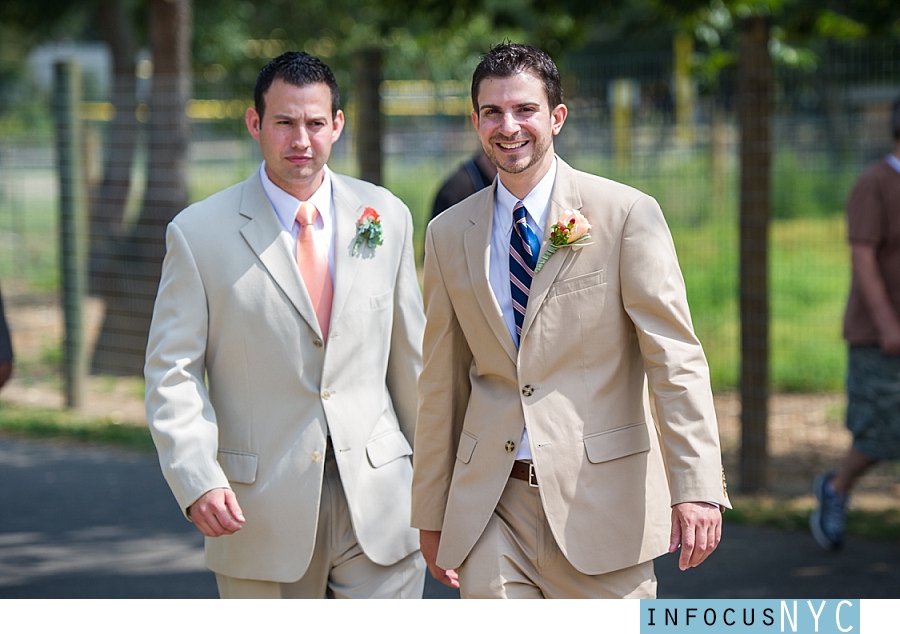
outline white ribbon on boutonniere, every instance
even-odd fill
[[[535,268],[535,273],[539,272],[544,265],[555,252],[561,248],[573,246],[583,243],[591,238],[589,231],[592,227],[587,220],[579,211],[570,209],[564,211],[552,226],[547,250],[541,257]]]
[[[352,249],[352,255],[355,256],[364,242],[374,249],[374,247],[383,244],[381,223],[379,214],[372,207],[366,207],[358,222],[357,227],[356,239]]]

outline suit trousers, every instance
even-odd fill
[[[655,598],[657,584],[652,560],[623,569],[600,575],[587,575],[574,568],[559,549],[546,518],[538,489],[521,480],[510,478],[494,512],[479,540],[458,570],[461,598]]]
[[[307,571],[301,579],[292,583],[284,583],[245,579],[216,575],[220,598],[254,598],[258,599],[299,598],[319,599],[328,598],[422,598],[424,587],[426,566],[420,552],[416,551],[393,565],[381,566],[371,561],[363,552],[359,545],[353,529],[344,491],[329,442],[327,454],[314,552]]]

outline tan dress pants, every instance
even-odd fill
[[[491,519],[470,554],[458,569],[461,598],[655,598],[657,584],[652,560],[624,569],[600,575],[587,575],[574,568],[559,549],[546,518],[538,489],[530,486],[527,482],[510,478]]]
[[[393,565],[381,567],[368,559],[358,544],[350,519],[349,511],[335,460],[329,451],[326,461],[315,548],[310,564],[304,576],[296,582],[287,583],[242,579],[216,574],[220,598],[310,598],[314,599],[333,598],[422,598],[426,567],[420,552],[415,552]]]

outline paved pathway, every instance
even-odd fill
[[[182,517],[162,477],[154,456],[125,450],[91,447],[69,442],[29,440],[0,436],[0,598],[215,598],[215,577],[203,567],[201,535]],[[821,552],[809,535],[728,525],[720,550],[701,567],[681,574],[672,555],[661,558],[657,565],[660,598],[900,598],[900,542],[850,541],[844,551],[834,554]],[[429,578],[425,598],[451,598],[455,595]]]

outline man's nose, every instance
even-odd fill
[[[501,133],[507,136],[511,136],[519,131],[520,126],[518,121],[513,113],[507,113],[501,118],[500,129]]]
[[[292,147],[300,149],[306,149],[309,145],[309,136],[304,126],[297,126],[294,130],[292,135],[291,144]]]

